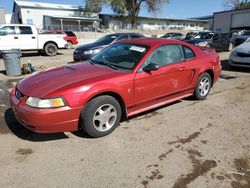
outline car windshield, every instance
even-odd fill
[[[250,31],[245,31],[244,30],[243,35],[250,35]]]
[[[196,36],[195,34],[193,38],[198,39],[211,39],[212,38],[214,34],[212,33],[207,33],[199,32],[201,33],[197,33]]]
[[[165,37],[170,37],[174,34],[172,33],[168,33],[163,36]]]
[[[118,39],[118,35],[107,35],[105,36],[104,36],[97,40],[96,43],[103,45],[105,45],[109,44],[115,40],[117,37]]]
[[[105,49],[99,53],[90,60],[93,63],[102,65],[107,66],[111,68],[123,71],[132,71],[133,69],[138,63],[142,58],[149,48],[148,46],[142,45],[123,43],[116,43]]]

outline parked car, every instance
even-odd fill
[[[201,31],[191,31],[187,33],[184,40],[190,40],[191,39],[196,35],[201,32]],[[207,30],[203,30],[202,32],[212,32],[208,30]]]
[[[173,33],[167,33],[160,38],[164,38],[169,39],[181,40],[185,39],[185,35],[181,34],[183,33],[171,32]]]
[[[0,28],[0,50],[6,50],[15,48],[16,49],[20,49],[23,51],[40,51],[44,53],[49,56],[53,56],[57,54],[58,49],[65,48],[67,47],[67,41],[64,39],[65,35],[60,35],[38,34],[38,32],[35,26],[18,24],[10,24],[8,25],[2,25]]]
[[[78,44],[78,40],[77,37],[74,32],[70,31],[56,30],[45,30],[47,31],[43,31],[43,33],[48,34],[62,34],[67,35],[63,38],[67,41],[67,43],[70,48],[74,45]]]
[[[229,63],[231,66],[246,67],[250,67],[250,37],[249,37],[246,42],[245,42],[233,49],[233,50],[230,55],[229,59]]]
[[[82,45],[76,48],[74,52],[73,57],[74,61],[82,61],[90,59],[92,57],[103,49],[108,46],[113,42],[118,41],[124,39],[126,39],[141,38],[145,36],[140,34],[134,33],[115,33],[113,34],[106,35],[102,37],[95,42],[90,44]]]
[[[227,33],[223,33],[205,32],[199,32],[190,39],[189,40],[185,40],[185,42],[192,44],[196,46],[201,46],[210,47],[216,49],[216,51],[225,51],[232,50],[232,46],[230,44],[230,35]]]
[[[237,35],[233,35],[231,39],[231,44],[232,42],[233,47],[236,47],[240,45],[245,42],[249,37],[250,39],[250,30],[244,30],[238,33],[240,34]]]
[[[141,39],[126,40],[117,42],[106,48],[88,61],[64,66],[36,74],[19,82],[11,93],[10,103],[17,120],[24,126],[32,131],[44,133],[54,132],[75,131],[81,129],[92,137],[97,137],[104,136],[112,132],[116,127],[120,121],[132,116],[158,107],[186,97],[194,95],[199,100],[205,99],[208,95],[211,88],[218,79],[221,72],[221,67],[219,57],[215,50],[210,48],[199,48],[181,41],[150,38],[139,38]]]

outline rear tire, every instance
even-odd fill
[[[55,56],[56,55],[58,51],[58,46],[57,48],[56,44],[52,43],[47,43],[44,48],[44,51],[47,56]]]
[[[196,87],[194,93],[194,97],[199,100],[205,100],[208,95],[210,91],[212,84],[212,80],[210,74],[209,74],[206,72],[202,74],[199,78],[197,82]]]
[[[81,126],[82,130],[90,136],[95,138],[105,136],[111,133],[117,126],[120,121],[121,117],[121,107],[119,103],[116,99],[112,97],[107,95],[103,95],[95,98],[88,102],[84,108],[81,113]]]

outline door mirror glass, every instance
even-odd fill
[[[143,68],[143,71],[147,72],[154,71],[159,69],[159,66],[158,65],[154,63],[151,63],[149,64]]]

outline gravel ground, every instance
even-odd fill
[[[8,77],[4,75],[2,59],[0,59],[0,134],[1,142],[0,167],[1,171],[0,182],[0,187],[83,187],[88,188],[111,187],[117,188],[121,187],[164,188],[213,188],[217,187],[226,188],[250,188],[250,182],[250,73],[250,69],[232,69],[228,67],[227,60],[229,52],[220,53],[223,67],[221,78],[214,86],[206,101],[195,101],[191,99],[185,99],[135,117],[123,123],[111,134],[105,137],[96,139],[90,139],[80,132],[53,134],[36,134],[25,129],[18,124],[9,108],[8,97],[10,89],[21,77]],[[48,68],[66,64],[72,61],[72,50],[61,50],[59,55],[52,57],[45,57],[30,53],[22,57],[22,63],[31,62],[38,69]]]

